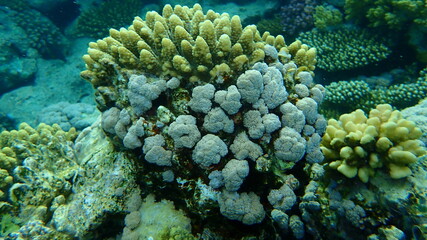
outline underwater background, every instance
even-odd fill
[[[427,0],[266,0],[229,2],[220,0],[191,1],[87,0],[0,0],[0,239],[339,239],[427,239],[427,100]]]

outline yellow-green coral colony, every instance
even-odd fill
[[[368,118],[361,109],[348,114],[341,115],[338,121],[334,119],[329,120],[327,129],[322,141],[322,150],[325,156],[330,162],[329,166],[337,170],[348,178],[352,178],[358,176],[361,181],[368,182],[370,177],[374,175],[376,169],[387,168],[391,178],[396,179],[407,177],[412,173],[408,165],[417,161],[417,158],[425,154],[426,150],[423,145],[418,139],[422,134],[421,130],[417,128],[414,122],[404,119],[398,110],[393,111],[391,106],[387,104],[382,104],[370,111]]]
[[[26,158],[43,159],[46,161],[53,159],[59,162],[63,154],[62,145],[69,141],[76,139],[77,134],[76,130],[73,128],[66,132],[61,129],[57,124],[50,126],[45,124],[41,124],[35,129],[30,126],[26,123],[22,123],[17,130],[7,131],[0,132],[0,199],[3,199],[6,195],[7,191],[14,183],[14,179],[12,176],[12,171],[22,163]]]
[[[343,17],[342,13],[337,9],[334,7],[330,5],[320,5],[322,6],[318,6],[315,8],[315,12],[313,16],[314,20],[314,24],[316,28],[321,29],[325,29],[332,26],[337,26],[342,23]]]
[[[367,0],[362,3],[356,0],[346,0],[344,8],[346,14],[347,14],[346,18],[361,22],[364,21],[368,21],[369,25],[373,27],[377,27],[386,26],[392,29],[400,29],[406,27],[409,25],[415,24],[426,25],[427,10],[425,1],[417,0],[416,1],[410,0],[389,0],[379,1]]]
[[[179,77],[191,82],[201,81],[206,82],[216,81],[221,82],[231,77],[236,77],[254,63],[259,61],[263,61],[265,56],[264,49],[265,44],[273,45],[278,50],[286,46],[283,36],[273,37],[267,32],[262,35],[257,31],[256,26],[252,25],[243,28],[239,16],[230,17],[227,13],[220,14],[209,10],[205,15],[200,5],[196,3],[193,8],[178,5],[173,8],[169,5],[164,6],[162,15],[153,11],[146,13],[146,20],[136,17],[129,29],[121,28],[120,30],[110,29],[110,36],[96,42],[90,43],[88,53],[83,58],[86,63],[88,70],[82,72],[82,77],[90,81],[96,86],[104,85],[111,78],[112,66],[117,67],[121,73],[149,73],[159,76]],[[308,48],[302,51],[309,51],[309,64],[296,63],[300,66],[307,65],[310,71],[314,70],[315,58],[315,49]]]

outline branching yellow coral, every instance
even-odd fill
[[[426,154],[426,150],[423,145],[418,139],[422,134],[420,129],[416,127],[414,122],[404,119],[399,111],[395,110],[393,111],[391,106],[387,104],[382,104],[370,111],[368,118],[362,110],[357,110],[349,114],[340,115],[339,121],[333,119],[329,120],[326,132],[323,138],[321,147],[326,159],[330,161],[329,167],[336,169],[348,178],[352,178],[357,175],[362,182],[368,182],[370,177],[374,175],[376,169],[384,167],[388,169],[391,178],[397,179],[407,177],[412,173],[408,165],[417,161],[418,157]]]
[[[266,33],[262,37],[254,25],[243,28],[239,16],[230,17],[227,13],[220,14],[209,10],[205,15],[200,5],[196,4],[191,8],[178,5],[173,8],[170,4],[164,7],[162,15],[153,11],[147,13],[144,21],[139,17],[135,18],[130,28],[110,29],[110,36],[89,44],[88,54],[83,57],[88,70],[82,72],[82,77],[92,82],[96,87],[104,85],[111,85],[112,79],[114,75],[124,76],[135,73],[148,73],[163,77],[177,77],[193,82],[197,81],[206,82],[216,82],[220,83],[229,78],[236,77],[254,63],[264,60],[265,55],[264,48],[266,43],[274,46],[278,50],[286,46],[283,36],[274,37]],[[307,48],[298,53],[297,61],[312,64],[306,68],[312,71],[314,66],[315,51]]]

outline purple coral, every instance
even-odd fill
[[[283,27],[283,31],[285,31],[287,36],[288,35],[294,36],[303,31],[309,30],[313,27],[314,23],[313,16],[317,2],[316,0],[303,0],[305,1],[297,0],[291,0],[284,4],[281,8],[281,15],[282,19],[281,20]]]

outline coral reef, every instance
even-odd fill
[[[24,31],[31,47],[37,50],[44,58],[62,58],[64,53],[64,46],[68,43],[58,27],[48,18],[38,11],[29,8],[23,0],[24,6],[20,3],[17,4],[11,3],[0,4],[3,5],[10,6],[6,11],[11,19]]]
[[[6,239],[10,240],[33,239],[47,239],[70,240],[73,238],[67,234],[61,233],[52,228],[48,226],[46,226],[44,222],[39,220],[31,220],[26,223],[16,231],[13,232],[7,235]]]
[[[342,27],[332,30],[326,30],[322,31],[317,29],[308,32],[304,32],[299,35],[298,39],[310,46],[316,48],[318,52],[318,67],[329,72],[348,70],[364,66],[381,61],[386,58],[390,54],[391,50],[387,47],[386,40],[366,30],[353,27]]]
[[[193,8],[179,7],[172,9],[171,5],[166,5],[162,16],[155,12],[148,12],[145,21],[138,17],[128,29],[122,28],[119,31],[111,28],[109,37],[90,44],[89,54],[83,57],[89,70],[82,72],[82,77],[89,80],[96,86],[111,84],[111,64],[118,63],[121,69],[119,74],[126,74],[151,73],[161,76],[171,76],[178,77],[187,82],[215,82],[227,84],[228,78],[235,78],[252,64],[264,59],[265,55],[263,49],[266,43],[273,45],[278,49],[286,45],[282,36],[275,37],[265,34],[261,37],[255,26],[248,26],[243,29],[238,16],[234,16],[230,19],[229,15],[225,13],[221,15],[212,11],[204,15],[199,4]],[[309,52],[311,61],[315,59],[314,49]],[[313,64],[304,64],[310,68],[314,68]]]
[[[426,186],[426,156],[422,156],[417,162],[409,165],[412,172],[410,176],[400,179],[391,179],[388,173],[384,171],[376,171],[376,174],[369,179],[369,184],[364,184],[358,181],[338,179],[335,175],[335,170],[327,170],[324,175],[319,175],[319,170],[324,169],[315,165],[309,170],[312,179],[305,189],[305,193],[299,206],[306,229],[306,233],[318,239],[332,238],[371,239],[384,239],[395,236],[399,239],[422,236],[427,211],[424,206]]]
[[[325,115],[330,116],[330,117],[359,109],[367,111],[379,104],[387,103],[398,109],[401,109],[415,105],[427,95],[427,77],[425,69],[421,71],[419,76],[416,81],[407,81],[407,83],[395,84],[380,84],[381,77],[375,79],[377,86],[372,86],[365,80],[358,80],[334,82],[325,87],[326,91],[324,100],[322,104],[322,109]]]
[[[115,225],[115,215],[130,212],[140,194],[138,187],[135,183],[135,168],[132,160],[122,154],[115,152],[113,145],[108,141],[98,122],[81,132],[74,143],[77,134],[74,128],[65,133],[58,125],[49,126],[42,123],[36,130],[25,124],[20,124],[20,130],[4,131],[0,134],[1,160],[1,204],[2,222],[1,237],[8,239],[72,239],[76,237],[90,239],[107,234],[105,229],[97,229],[108,220],[110,229]]]
[[[314,25],[317,29],[321,29],[321,30],[325,29],[329,27],[335,27],[341,24],[342,24],[343,18],[343,14],[336,8],[331,5],[322,5],[317,7],[316,6],[314,16],[313,14],[314,20]]]
[[[260,33],[255,25],[243,27],[239,16],[204,10],[197,4],[192,7],[166,5],[161,14],[153,11],[147,13],[144,18],[136,17],[130,27],[110,30],[110,36],[91,43],[83,59],[87,69],[80,75],[94,86],[97,107],[102,114],[95,123],[78,134],[73,127],[84,128],[97,116],[93,106],[60,102],[52,92],[65,98],[71,95],[86,98],[89,93],[74,83],[53,84],[48,79],[70,78],[84,63],[75,64],[77,58],[67,58],[68,62],[39,59],[37,77],[50,92],[42,97],[58,103],[46,108],[27,92],[36,91],[28,86],[26,92],[16,92],[0,106],[4,110],[9,105],[17,110],[3,117],[19,119],[16,111],[25,112],[19,106],[25,102],[37,105],[30,111],[41,112],[38,121],[59,123],[52,126],[42,124],[34,129],[27,124],[21,124],[18,130],[4,131],[0,135],[0,238],[15,239],[282,239],[422,239],[427,231],[426,223],[427,161],[426,150],[418,138],[426,135],[423,128],[416,128],[426,120],[420,116],[412,122],[403,118],[404,114],[392,109],[417,102],[426,92],[426,75],[424,70],[418,80],[403,70],[372,77],[365,77],[362,83],[355,81],[332,85],[326,89],[313,81],[317,51],[299,40],[286,44],[283,37]],[[390,102],[397,106],[379,105],[367,117],[361,109],[328,122],[319,112],[321,107],[348,109],[360,106],[367,108],[377,103]],[[317,27],[332,32],[338,23],[338,10],[324,5],[317,8]],[[13,0],[6,3],[15,8],[28,9],[25,3]],[[409,114],[425,115],[421,104]],[[314,8],[307,6],[308,16],[312,18]],[[84,2],[88,6],[97,0]],[[17,42],[24,39],[7,38]],[[330,0],[334,5],[340,1]]]
[[[12,11],[4,11],[0,16],[0,20],[3,24],[0,30],[1,37],[0,40],[0,85],[2,86],[0,89],[0,94],[29,83],[31,83],[37,70],[36,58],[38,57],[37,50],[31,47],[31,41],[27,36],[25,32],[12,18],[13,14]]]
[[[347,19],[355,21],[362,25],[366,24],[370,27],[383,31],[389,31],[402,36],[409,37],[409,43],[415,49],[418,61],[427,62],[427,50],[424,44],[427,34],[427,6],[424,1],[418,0],[390,0],[376,1],[368,0],[363,2],[355,0],[346,0],[344,7]]]
[[[314,22],[313,15],[315,12],[315,8],[317,5],[317,0],[306,0],[302,1],[296,0],[291,0],[284,4],[281,8],[281,20],[283,27],[283,32],[285,32],[287,36],[294,36],[298,35],[298,33],[309,30],[314,27]]]
[[[5,131],[1,132],[0,137],[0,163],[1,171],[0,202],[2,214],[13,213],[14,217],[20,216],[13,222],[20,226],[31,220],[47,221],[55,206],[64,201],[66,197],[71,193],[71,183],[78,171],[78,166],[72,148],[72,142],[77,136],[75,129],[65,132],[57,125],[49,126],[41,123],[36,129],[31,128],[28,124],[23,123],[19,125],[19,130]]]
[[[111,144],[100,126],[100,121],[96,121],[92,126],[87,128],[81,132],[76,140],[73,148],[79,167],[79,171],[71,186],[72,193],[68,195],[65,201],[57,205],[49,222],[56,230],[74,237],[88,239],[92,239],[110,234],[113,231],[119,231],[123,228],[121,220],[117,215],[124,215],[133,211],[140,202],[140,192],[136,182],[136,171],[135,160],[125,154],[115,151],[114,146]],[[102,227],[108,221],[108,230]]]
[[[418,157],[424,155],[426,151],[422,143],[418,140],[422,134],[421,130],[417,128],[414,122],[404,119],[398,110],[393,111],[391,106],[386,104],[382,104],[371,110],[368,118],[362,110],[357,110],[349,114],[340,115],[339,121],[334,119],[330,119],[323,138],[321,147],[326,159],[330,161],[329,166],[337,170],[348,178],[353,178],[357,175],[362,182],[368,182],[370,177],[374,175],[377,169],[387,168],[392,179],[403,178],[409,176],[412,172],[407,165],[416,162]]]
[[[84,103],[80,103],[58,102],[60,103],[53,104],[45,108],[38,114],[37,119],[37,123],[44,123],[50,125],[57,123],[63,130],[67,131],[73,127],[80,131],[89,126],[96,120],[99,115],[99,113],[94,106],[89,104]]]
[[[260,33],[268,32],[272,35],[275,36],[281,34],[283,34],[283,27],[282,25],[280,16],[276,16],[276,15],[271,19],[263,19],[257,22],[256,25]]]
[[[310,163],[320,162],[324,159],[319,149],[320,139],[326,125],[325,119],[317,113],[317,107],[323,99],[324,88],[312,82],[316,51],[298,41],[286,46],[282,36],[273,37],[267,34],[261,37],[255,26],[242,27],[238,17],[208,11],[205,15],[197,3],[193,8],[165,5],[162,16],[155,12],[148,12],[145,21],[137,17],[128,29],[110,30],[110,36],[89,45],[88,55],[83,56],[88,70],[82,72],[82,76],[96,86],[98,107],[102,112],[102,126],[111,139],[121,150],[142,160],[141,184],[144,192],[175,201],[199,222],[208,217],[221,218],[217,215],[211,216],[210,211],[218,211],[228,219],[239,221],[247,225],[262,223],[268,211],[277,208],[287,212],[294,204],[288,204],[284,207],[282,202],[296,189],[285,186],[283,171],[291,169],[306,156]],[[269,193],[248,184],[256,177],[271,184],[271,199],[266,209],[261,201]],[[181,193],[176,195],[165,193],[164,189]],[[212,231],[218,231],[218,226],[208,224]],[[295,229],[300,229],[300,221],[295,221]],[[288,111],[293,111],[291,117],[287,116]],[[290,191],[283,194],[284,188]],[[226,227],[225,232],[233,231]]]
[[[186,217],[183,211],[176,210],[172,201],[164,200],[156,203],[154,195],[148,195],[144,200],[139,208],[127,215],[125,219],[125,226],[121,239],[125,240],[142,239],[182,239],[191,240],[196,239],[191,234],[191,228],[190,219]]]
[[[50,59],[48,60],[37,57],[37,71],[32,84],[23,86],[3,94],[0,97],[0,114],[14,121],[18,124],[22,122],[27,122],[30,126],[35,127],[38,125],[38,115],[42,113],[47,106],[60,102],[79,103],[83,103],[95,106],[95,102],[93,98],[94,91],[90,84],[80,78],[79,74],[84,65],[80,59],[86,50],[88,39],[76,39],[71,46],[70,52],[65,61],[57,59]],[[14,127],[6,129],[17,129],[17,124]],[[28,65],[29,70],[32,65]],[[64,119],[62,114],[60,119]]]
[[[406,119],[415,122],[417,126],[418,127],[422,130],[423,134],[420,140],[422,140],[427,147],[427,100],[425,99],[421,101],[416,105],[411,107],[409,107],[402,110],[401,109],[402,116]]]
[[[409,0],[391,0],[375,1],[369,0],[362,2],[355,0],[346,0],[344,8],[346,13],[346,18],[349,19],[356,20],[363,23],[367,23],[371,26],[374,27],[386,26],[392,29],[400,29],[410,24],[416,24],[427,25],[427,8],[424,1],[417,0],[413,1]]]
[[[337,118],[342,114],[346,113],[351,112],[357,109],[361,109],[367,112],[377,104],[387,103],[383,101],[377,102],[366,101],[368,100],[370,95],[372,98],[379,95],[370,94],[375,92],[365,81],[356,80],[354,81],[345,81],[333,82],[325,87],[325,94],[324,101],[322,104],[321,112],[328,118]]]
[[[134,18],[134,16],[138,15],[143,6],[144,2],[136,0],[111,0],[107,1],[104,1],[99,4],[85,10],[82,13],[78,18],[75,33],[77,36],[84,37],[82,36],[88,37],[99,38],[105,36],[110,28],[117,28],[127,24]]]

